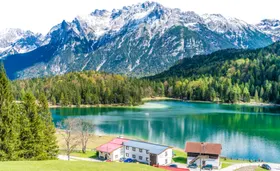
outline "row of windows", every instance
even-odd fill
[[[132,147],[132,151],[136,151],[136,148],[134,147]],[[139,152],[142,153],[143,149],[139,149]],[[126,146],[126,150],[129,150],[129,148],[130,147]],[[149,154],[149,152],[150,151],[146,150],[146,154]]]
[[[139,160],[143,160],[143,157],[141,156],[139,156]],[[133,153],[132,158],[136,159],[136,154],[135,156]],[[129,153],[126,153],[126,157],[130,158],[129,157]],[[146,159],[147,163],[149,160],[149,158],[147,156]]]

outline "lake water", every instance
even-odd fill
[[[184,148],[186,141],[210,142],[221,143],[223,147],[222,155],[233,158],[252,159],[260,159],[269,162],[280,162],[280,107],[259,107],[235,105],[226,105],[206,103],[189,103],[177,101],[156,101],[152,102],[148,102],[141,106],[136,108],[67,108],[51,109],[55,123],[60,121],[68,117],[82,117],[95,124],[97,129],[97,134],[111,134],[138,137],[156,143],[164,144],[180,148]]]

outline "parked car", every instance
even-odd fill
[[[204,166],[201,168],[204,170],[212,170],[213,168],[214,167],[210,164],[208,164]]]
[[[179,167],[175,164],[170,164],[169,167],[176,168],[177,168]]]
[[[262,166],[262,168],[267,170],[271,170],[271,167],[267,164],[262,164],[261,168]]]
[[[188,165],[188,168],[196,169],[198,167],[196,163],[195,163]]]
[[[128,158],[123,161],[125,163],[131,163],[138,162],[136,160],[131,158]]]
[[[119,159],[119,162],[124,162],[125,158],[123,157]]]

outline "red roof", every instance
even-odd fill
[[[113,139],[110,143],[112,143],[121,145],[124,143],[122,142],[127,142],[128,140],[129,139],[121,138],[117,138]]]
[[[189,171],[189,169],[181,168],[175,168],[167,166],[159,166],[157,167],[165,170],[174,171]]]
[[[118,149],[123,146],[122,143],[128,141],[128,139],[118,138],[116,138],[111,141],[96,148],[97,151],[106,152],[106,153],[110,153]]]
[[[186,143],[185,152],[190,153],[197,153],[210,154],[219,155],[221,154],[222,146],[221,144],[209,143],[193,142],[188,142]]]

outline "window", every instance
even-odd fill
[[[141,156],[139,156],[139,160],[142,160],[144,158]]]
[[[132,158],[136,158],[136,155],[132,155]]]
[[[142,149],[138,149],[140,150],[138,151],[142,153]]]
[[[149,159],[150,158],[146,157],[146,161],[149,162]]]
[[[126,153],[126,157],[129,157],[129,153]]]
[[[150,151],[146,150],[146,154],[149,154],[149,152]]]
[[[136,148],[134,147],[132,147],[132,151],[136,151]]]
[[[115,158],[118,159],[118,155],[115,155]]]
[[[169,163],[168,162],[168,161],[169,160],[165,159],[165,164]]]
[[[168,156],[168,152],[166,150],[165,155],[166,156]]]
[[[126,146],[126,150],[129,150],[129,148],[130,147]]]

